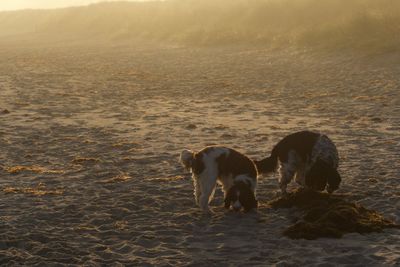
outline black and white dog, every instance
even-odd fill
[[[180,161],[187,170],[191,171],[194,184],[194,194],[196,202],[204,211],[209,211],[208,205],[213,197],[217,183],[221,184],[224,194],[225,208],[229,209],[231,205],[235,211],[239,211],[242,207],[246,213],[252,209],[257,208],[258,204],[255,195],[257,180],[257,170],[255,165],[251,159],[236,150],[220,146],[208,146],[196,153],[186,149],[181,152]]]
[[[308,131],[302,131],[288,135],[276,144],[272,150],[270,157],[255,162],[259,173],[267,174],[276,171],[278,168],[280,174],[279,181],[280,189],[285,195],[287,186],[296,175],[295,180],[298,184],[318,191],[322,191],[326,189],[330,193],[338,189],[341,181],[341,177],[337,170],[339,161],[338,152],[333,142],[325,135]]]

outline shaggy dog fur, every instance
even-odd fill
[[[325,135],[308,131],[302,131],[288,135],[276,144],[272,150],[270,157],[265,158],[259,161],[255,161],[259,173],[267,174],[279,170],[280,175],[279,180],[280,189],[285,195],[287,186],[290,183],[294,176],[297,183],[303,186],[306,186],[314,190],[321,191],[326,190],[330,193],[338,189],[341,179],[337,170],[339,159],[336,147],[332,141]]]
[[[183,150],[180,156],[180,161],[187,170],[191,171],[194,184],[194,194],[196,202],[205,212],[209,210],[208,204],[212,200],[217,182],[221,184],[224,192],[224,196],[225,208],[229,209],[231,205],[236,212],[242,208],[246,212],[257,207],[258,203],[255,196],[257,180],[257,171],[253,161],[244,155],[237,151],[229,148],[218,146],[209,146],[197,152],[192,151],[187,149]]]

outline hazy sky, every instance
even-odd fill
[[[0,10],[11,10],[31,8],[54,8],[70,6],[85,5],[98,2],[115,1],[118,0],[0,0]]]

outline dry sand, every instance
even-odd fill
[[[348,234],[341,239],[292,240],[282,236],[282,231],[300,216],[295,209],[273,210],[265,204],[279,192],[275,176],[264,177],[259,180],[258,195],[260,206],[257,213],[243,214],[223,211],[222,194],[218,189],[212,204],[213,216],[205,216],[194,206],[191,178],[178,163],[178,154],[185,147],[197,149],[210,144],[224,144],[256,158],[266,155],[274,143],[287,134],[302,129],[318,130],[328,134],[337,144],[341,158],[342,185],[339,193],[348,195],[349,199],[379,212],[400,224],[400,186],[399,181],[400,141],[400,68],[398,55],[383,55],[368,57],[346,54],[318,55],[292,51],[274,51],[252,48],[217,48],[213,49],[101,47],[81,46],[24,48],[0,44],[0,214],[0,264],[41,266],[51,264],[165,266],[227,266],[309,265],[332,266],[347,264],[359,266],[400,265],[400,231],[394,229],[366,235]]]

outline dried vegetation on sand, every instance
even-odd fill
[[[316,239],[322,237],[339,238],[348,233],[359,233],[361,234],[375,232],[380,232],[386,228],[400,228],[400,225],[396,224],[390,220],[386,219],[376,211],[368,209],[356,203],[346,201],[342,196],[305,190],[297,190],[283,197],[275,199],[269,202],[269,205],[274,208],[288,208],[295,207],[304,212],[302,219],[284,230],[283,234],[293,239]]]

